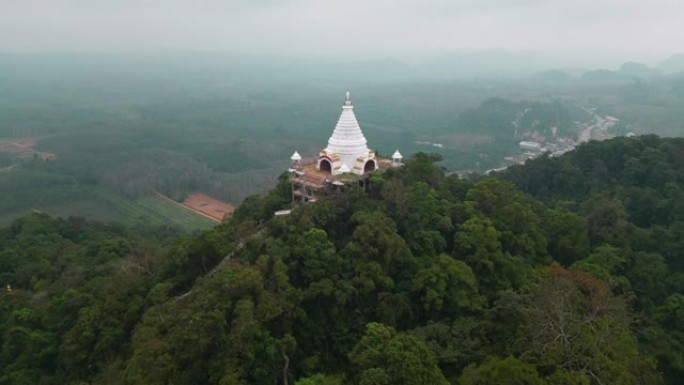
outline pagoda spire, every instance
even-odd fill
[[[359,124],[354,113],[349,90],[347,91],[341,114],[328,143],[327,150],[332,153],[343,155],[347,155],[366,156],[368,153],[367,142],[362,132]]]

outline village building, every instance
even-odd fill
[[[311,202],[316,200],[319,195],[327,191],[334,191],[353,184],[364,186],[371,173],[394,167],[401,167],[402,157],[398,150],[394,154],[391,159],[381,159],[369,148],[355,115],[350,93],[348,91],[342,106],[341,114],[326,147],[320,151],[317,157],[311,158],[304,158],[296,150],[291,158],[290,179],[292,186],[292,193],[293,201]]]

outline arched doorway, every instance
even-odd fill
[[[376,167],[375,161],[371,160],[369,160],[365,163],[364,168],[364,173],[373,171],[377,168]]]
[[[321,159],[319,162],[319,170],[325,172],[330,173],[332,169],[331,162],[326,159]]]

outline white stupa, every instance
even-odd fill
[[[318,171],[329,171],[334,175],[339,175],[345,173],[352,173],[361,175],[369,171],[374,171],[377,167],[374,152],[367,147],[367,142],[363,134],[353,111],[353,106],[350,97],[350,93],[347,92],[340,117],[334,130],[329,140],[327,147],[320,152],[317,167]]]

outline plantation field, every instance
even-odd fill
[[[119,213],[120,220],[125,223],[135,226],[171,226],[180,228],[189,231],[213,228],[217,223],[213,221],[184,208],[180,205],[155,195],[151,195],[133,200],[126,198],[110,191],[102,190],[98,192],[98,196],[106,200],[108,204],[114,207]]]
[[[147,196],[136,199],[130,199],[111,191],[100,188],[95,188],[84,193],[82,199],[70,201],[57,201],[49,205],[41,205],[31,209],[12,211],[0,215],[0,225],[5,225],[10,223],[17,217],[33,211],[42,212],[52,215],[66,218],[72,216],[79,216],[101,221],[115,221],[134,227],[148,227],[171,226],[187,231],[209,229],[216,225],[216,222],[195,213],[173,202],[157,196]]]

